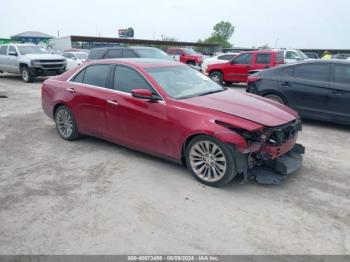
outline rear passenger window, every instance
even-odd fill
[[[338,83],[342,83],[350,85],[350,66],[342,65],[335,65],[334,70],[334,81]]]
[[[115,71],[114,78],[114,89],[120,91],[124,92],[129,93],[134,89],[149,89],[153,91],[149,84],[147,82],[139,73],[132,69],[124,66],[117,66]]]
[[[104,57],[105,58],[122,58],[122,49],[111,49],[110,51],[109,49]]]
[[[329,77],[330,69],[329,65],[313,64],[310,64],[306,65],[302,65],[295,67],[294,74],[295,77],[305,79],[319,81],[329,81]]]
[[[0,55],[6,55],[7,53],[7,47],[9,46],[1,46],[0,49]]]
[[[250,64],[252,59],[252,54],[244,54],[240,55],[234,59],[235,63],[238,64]]]
[[[98,65],[93,65],[86,68],[85,73],[83,79],[83,83],[85,84],[102,87],[105,87],[107,76],[110,66],[111,65],[104,65],[100,64]]]
[[[123,53],[123,57],[126,58],[133,58],[138,57],[135,53],[134,51],[130,50],[124,50]]]
[[[270,64],[271,56],[271,54],[257,54],[256,59],[256,64]]]

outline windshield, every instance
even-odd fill
[[[171,57],[164,52],[160,50],[156,49],[150,49],[146,48],[148,49],[136,49],[136,52],[143,58],[163,59],[168,60],[174,60]]]
[[[88,55],[87,53],[82,52],[80,53],[75,53],[75,56],[79,59],[87,59]]]
[[[170,97],[177,99],[182,99],[214,93],[224,91],[225,89],[203,74],[193,69],[188,66],[174,66],[172,67],[148,68],[146,70],[156,81],[164,90]]]
[[[44,48],[37,46],[18,46],[18,49],[21,55],[32,54],[47,54],[48,52]]]

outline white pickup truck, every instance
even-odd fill
[[[66,69],[67,62],[65,58],[58,55],[50,54],[44,49],[36,45],[28,44],[9,44],[7,45],[0,45],[0,73],[5,72],[19,74],[21,74],[22,78],[24,82],[32,82],[36,76],[40,76],[57,75],[63,73]]]

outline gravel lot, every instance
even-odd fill
[[[288,179],[280,186],[264,186],[253,183],[242,185],[233,184],[221,189],[217,189],[203,186],[194,180],[184,167],[93,138],[86,138],[73,142],[66,142],[57,135],[52,121],[41,110],[40,89],[41,79],[31,84],[24,84],[19,77],[1,74],[0,79],[0,89],[6,89],[8,98],[0,98],[0,254],[171,254],[350,254],[350,127],[311,121],[305,121],[299,140],[307,149],[302,170]]]

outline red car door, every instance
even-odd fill
[[[114,90],[114,94],[110,93],[109,101],[113,101],[113,103],[107,104],[106,115],[107,113],[107,134],[110,140],[134,148],[151,152],[162,155],[169,155],[171,145],[167,136],[168,123],[167,116],[167,107],[164,101],[153,101],[136,98],[131,95],[131,90],[136,89],[143,89],[147,88],[152,90],[156,95],[155,91],[140,73],[130,67],[118,65],[115,69],[113,86]]]
[[[249,71],[252,70],[253,54],[249,53],[242,53],[232,60],[228,66],[224,69],[224,81],[241,82],[246,82],[247,80]]]
[[[104,137],[104,133],[106,120],[105,112],[107,95],[108,93],[105,87],[108,73],[110,69],[110,65],[104,64],[98,64],[96,65],[92,65],[83,70],[70,82],[66,86],[67,97],[69,101],[68,105],[72,111],[76,119],[79,131],[82,133],[98,137]]]

